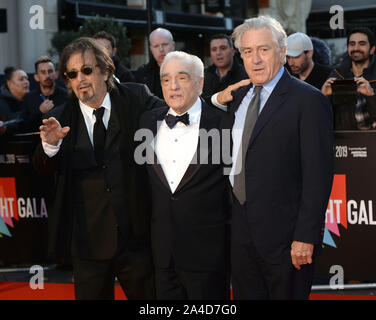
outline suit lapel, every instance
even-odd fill
[[[208,105],[201,99],[202,103],[201,115],[200,119],[198,145],[195,153],[190,164],[187,169],[175,192],[175,193],[182,189],[195,175],[203,164],[208,163],[208,161],[211,157],[212,148],[206,144],[202,144],[202,138],[200,134],[201,130],[208,132],[213,128],[218,128],[217,122],[218,118],[212,114],[210,112]],[[207,147],[209,149],[199,149]]]
[[[272,116],[280,107],[288,97],[287,94],[291,76],[290,76],[286,70],[285,70],[281,78],[276,85],[266,104],[264,106],[258,118],[252,133],[248,147],[251,146],[254,141],[257,137],[260,132]]]
[[[153,153],[153,159],[148,159],[148,163],[151,163],[151,166],[163,185],[169,190],[171,190],[165,175],[155,152],[155,148],[153,148],[154,152]],[[162,108],[160,112],[151,114],[153,115],[150,120],[151,121],[149,126],[147,127],[152,130],[154,138],[156,137],[159,127],[164,119],[165,116],[169,109],[167,108]],[[154,147],[155,147],[155,143],[153,142],[154,143]]]
[[[250,84],[248,85],[240,88],[233,94],[234,100],[230,103],[229,104],[229,112],[233,114],[235,114],[235,113],[239,107],[242,101],[252,86],[252,84]]]
[[[111,111],[110,118],[108,124],[105,146],[106,150],[110,149],[111,145],[120,132],[120,126],[119,117],[118,106],[117,104],[114,100],[111,104]]]
[[[72,158],[72,154],[77,133],[78,130],[79,120],[81,113],[79,106],[78,99],[74,96],[69,96],[68,101],[65,105],[59,121],[62,127],[66,126],[70,126],[70,130],[67,136],[63,140],[61,147],[63,149],[65,149],[64,154],[68,154],[67,159],[70,161]]]

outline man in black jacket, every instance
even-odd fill
[[[114,74],[117,79],[121,82],[134,82],[135,79],[131,71],[126,68],[122,63],[121,65],[120,59],[117,55],[116,38],[112,35],[105,31],[101,31],[92,36],[103,45],[105,46],[109,53],[113,61],[115,66],[115,70]]]
[[[162,28],[158,28],[150,33],[149,37],[149,41],[150,51],[152,54],[148,63],[141,66],[136,70],[134,74],[136,79],[136,82],[146,84],[152,93],[163,99],[163,97],[160,80],[160,66],[162,63],[165,56],[170,52],[175,50],[175,43],[172,35],[170,31],[166,29]]]
[[[210,41],[210,54],[213,64],[205,69],[204,78],[204,84],[202,98],[209,104],[211,104],[211,97],[214,93],[222,91],[230,85],[239,82],[240,80],[247,79],[248,77],[245,71],[244,66],[235,59],[235,50],[231,38],[225,34],[215,34]]]
[[[21,125],[21,130],[25,132],[35,132],[39,130],[39,127],[42,123],[42,117],[52,109],[65,103],[67,96],[66,90],[56,84],[57,76],[54,65],[51,59],[46,56],[41,56],[35,63],[35,71],[34,78],[39,84],[40,87],[30,92],[25,96],[21,113],[21,118],[23,121]]]
[[[72,93],[61,113],[59,120],[52,117],[43,120],[41,131],[42,145],[37,149],[34,162],[38,170],[47,173],[56,171],[56,192],[53,210],[49,220],[49,251],[55,255],[72,257],[76,299],[114,299],[114,280],[116,275],[128,299],[152,299],[154,295],[153,269],[149,243],[150,212],[146,179],[146,173],[143,167],[136,165],[133,156],[135,145],[133,137],[138,126],[140,114],[148,107],[163,106],[164,102],[150,94],[146,87],[138,84],[115,84],[113,79],[114,65],[106,50],[92,38],[80,38],[70,44],[63,50],[60,61],[60,71],[68,88]]]
[[[376,129],[376,67],[374,55],[375,49],[375,37],[370,29],[363,27],[352,30],[349,34],[347,40],[347,47],[348,53],[339,66],[332,71],[322,88],[323,95],[332,96],[332,84],[337,79],[354,79],[357,85],[356,92],[356,103],[342,103],[338,104],[332,99],[333,110],[334,114],[334,130],[372,130]]]
[[[331,70],[330,66],[323,65],[313,61],[314,49],[313,44],[311,40],[307,35],[303,33],[297,32],[287,37],[287,49],[286,53],[288,64],[293,74],[298,78],[303,81],[304,81],[320,90],[322,86],[328,77]]]
[[[141,127],[148,129],[153,133],[154,140],[151,160],[147,166],[152,192],[152,247],[156,273],[156,285],[157,299],[215,299],[220,300],[229,298],[229,184],[224,169],[225,162],[222,157],[222,139],[226,133],[220,129],[227,129],[228,139],[227,150],[229,156],[231,118],[224,112],[208,105],[199,98],[203,83],[203,63],[198,57],[179,51],[168,53],[161,67],[161,80],[164,97],[168,107],[154,109],[143,114],[141,120]],[[209,132],[219,139],[208,139]]]

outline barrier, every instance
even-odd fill
[[[376,247],[374,243],[376,236],[376,212],[374,208],[376,201],[376,131],[337,131],[335,135],[334,155],[335,159],[335,173],[333,186],[326,214],[326,220],[324,234],[323,250],[317,260],[315,278],[325,278],[332,277],[340,269],[345,281],[352,280],[371,282],[376,280]]]
[[[33,169],[32,162],[32,156],[35,146],[40,140],[39,136],[29,136],[15,137],[8,141],[1,141],[0,146],[0,262],[3,266],[37,264],[48,262],[47,253],[47,225],[49,208],[51,204],[53,187],[53,176],[41,176]]]
[[[376,238],[376,212],[373,207],[376,202],[376,147],[376,131],[358,132],[335,132],[335,145],[334,149],[335,163],[335,174],[333,187],[326,214],[323,249],[321,255],[317,258],[315,279],[327,279],[333,276],[331,266],[338,266],[343,269],[344,280],[356,280],[368,282],[375,281],[376,259],[376,248],[373,244]],[[42,263],[47,263],[47,224],[49,209],[52,201],[53,181],[53,176],[41,176],[32,169],[31,157],[35,146],[39,139],[38,135],[30,137],[20,137],[12,141],[0,144],[0,262],[4,265]]]

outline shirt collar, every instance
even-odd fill
[[[196,102],[185,112],[189,114],[190,123],[195,123],[199,122],[201,114],[201,102],[200,98],[197,98]],[[174,111],[174,110],[170,108],[168,112],[168,114],[171,114],[175,116],[179,115]]]
[[[79,99],[79,104],[81,109],[86,114],[91,117],[96,117],[93,115],[93,111],[94,109],[85,104],[80,100]],[[109,93],[107,92],[101,106],[102,107],[109,111],[111,110],[111,102]]]
[[[269,93],[272,93],[276,85],[282,76],[284,71],[284,67],[282,66],[278,72],[272,80],[267,83],[263,85],[263,90],[265,90]]]

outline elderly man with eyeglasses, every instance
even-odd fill
[[[230,187],[228,178],[225,174],[226,163],[224,155],[226,151],[226,140],[228,155],[230,151],[230,137],[231,119],[228,114],[209,105],[200,98],[204,80],[204,67],[202,61],[196,56],[179,51],[168,53],[161,66],[161,83],[164,97],[168,107],[158,108],[145,112],[141,118],[141,127],[150,130],[153,134],[152,146],[156,161],[147,162],[147,167],[152,195],[151,239],[156,282],[156,299],[167,300],[223,300],[230,297],[229,283],[230,237]]]

